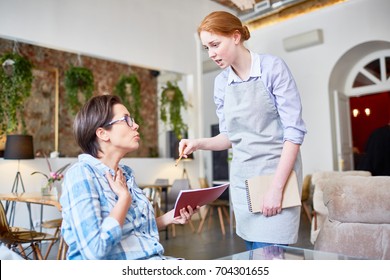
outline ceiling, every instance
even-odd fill
[[[252,10],[254,7],[254,5],[260,2],[267,2],[267,1],[261,0],[211,0],[218,3],[222,5],[237,11],[238,12],[246,11],[248,10]],[[272,0],[271,0],[268,2],[272,2]],[[277,0],[273,1],[275,2]]]
[[[264,25],[281,21],[293,17],[319,9],[327,6],[346,1],[348,0],[211,0],[231,9],[243,22],[253,28],[258,28]]]

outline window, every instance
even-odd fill
[[[363,59],[357,64],[351,72],[349,80],[353,82],[347,83],[347,92],[353,93],[351,94],[356,95],[367,94],[389,90],[390,86],[390,56],[389,51],[382,51],[380,52],[372,53],[370,56]]]

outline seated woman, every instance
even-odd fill
[[[69,247],[66,259],[165,259],[163,246],[159,242],[159,235],[158,230],[164,228],[169,224],[183,224],[189,221],[194,212],[191,207],[180,209],[180,217],[173,218],[173,210],[156,219],[152,206],[136,183],[132,169],[127,166],[119,164],[120,160],[128,153],[138,149],[140,139],[138,131],[139,126],[122,103],[118,96],[110,95],[102,95],[91,98],[77,114],[74,123],[74,131],[75,139],[84,153],[78,156],[78,161],[67,172],[64,179],[63,188],[61,199],[63,221],[62,226],[62,234]]]

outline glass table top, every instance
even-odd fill
[[[286,246],[273,245],[257,249],[234,254],[218,259],[221,260],[274,260],[278,259],[285,260],[353,260],[358,258],[343,255],[335,253],[319,251],[301,248]]]

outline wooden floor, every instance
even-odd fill
[[[215,212],[209,228],[206,221],[202,233],[198,234],[197,232],[193,233],[189,225],[175,225],[176,237],[172,237],[172,234],[170,230],[168,240],[165,239],[165,233],[163,230],[160,234],[160,241],[164,247],[166,256],[178,257],[190,260],[208,260],[220,258],[229,255],[245,251],[244,241],[235,234],[230,232],[228,223],[225,224],[226,231],[226,235],[222,234],[217,215]],[[292,246],[310,249],[313,249],[313,245],[310,242],[310,224],[308,219],[302,211],[301,216],[300,228],[298,242],[290,245]],[[58,246],[56,244],[52,249],[48,259],[55,259]],[[194,220],[193,224],[196,230],[199,224],[199,220]],[[43,248],[43,252],[45,252],[45,248]]]

